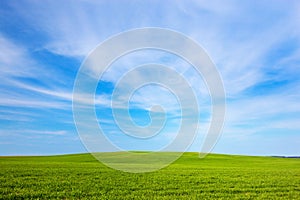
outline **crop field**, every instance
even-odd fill
[[[182,157],[168,167],[158,171],[147,173],[139,173],[133,174],[115,170],[107,167],[96,160],[89,154],[80,154],[56,156],[24,157],[0,157],[0,199],[215,199],[300,199],[300,159],[292,158],[257,157],[211,154],[203,159],[199,159],[197,153],[185,153]]]

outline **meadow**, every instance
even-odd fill
[[[96,160],[89,154],[81,154],[53,156],[9,157],[0,157],[0,199],[300,199],[300,159],[294,158],[286,158],[243,156],[211,154],[203,159],[199,159],[197,153],[184,153],[182,157],[172,164],[165,168],[154,172],[133,174],[115,170],[107,167]]]

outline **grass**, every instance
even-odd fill
[[[203,159],[199,159],[197,153],[186,153],[174,163],[163,169],[155,172],[135,174],[118,171],[109,168],[100,163],[89,154],[64,155],[60,156],[26,157],[0,157],[0,199],[212,199],[216,198],[227,199],[300,199],[300,159],[284,158],[240,156],[210,154]]]

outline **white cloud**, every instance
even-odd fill
[[[281,45],[287,40],[292,39],[299,46],[300,37],[299,14],[300,4],[296,1],[285,2],[281,0],[271,4],[268,2],[245,2],[229,1],[225,3],[220,1],[201,1],[133,2],[135,3],[107,1],[93,2],[82,1],[66,6],[69,2],[33,2],[25,4],[11,2],[11,6],[20,18],[31,28],[46,39],[40,41],[39,45],[35,50],[45,49],[55,54],[75,58],[80,60],[101,42],[112,35],[131,28],[147,26],[154,26],[170,28],[184,33],[192,38],[205,47],[221,73],[229,99],[227,114],[227,126],[224,131],[228,137],[242,137],[254,134],[260,131],[268,131],[273,128],[300,129],[297,124],[298,118],[272,119],[281,115],[299,112],[299,96],[297,92],[300,88],[296,86],[300,82],[296,80],[291,84],[283,86],[283,89],[277,89],[270,94],[253,95],[242,93],[247,89],[267,80],[269,81],[293,78],[297,80],[300,51],[299,47],[292,53],[278,59],[274,65],[270,66],[266,56],[274,49]],[[0,76],[2,81],[1,85],[0,104],[4,106],[37,108],[36,107],[71,109],[72,91],[63,87],[54,81],[44,87],[17,81],[11,77],[18,76],[36,78],[40,80],[44,78],[49,80],[59,75],[46,75],[46,69],[38,64],[30,55],[30,50],[0,34]],[[143,52],[134,55],[127,55],[116,62],[103,78],[107,81],[115,82],[133,66],[158,61],[171,66],[188,80],[197,93],[201,103],[199,109],[209,110],[209,95],[202,81],[193,75],[193,72],[187,64],[176,58],[157,53],[150,54]],[[132,100],[140,108],[149,109],[152,104],[162,104],[173,110],[177,102],[169,100],[171,95],[152,89],[142,92],[137,92]],[[96,104],[105,107],[110,107],[110,97],[106,95],[96,95]],[[78,100],[82,103],[91,103],[90,95],[78,94]],[[138,74],[131,83],[135,81],[154,74]],[[125,104],[119,104],[118,108],[126,108]],[[179,91],[185,92],[184,87],[179,86]],[[269,71],[278,73],[270,76]],[[251,130],[247,130],[246,126],[251,126]],[[125,10],[124,4],[128,4]]]
[[[0,75],[1,79],[7,79],[7,77],[16,76],[32,76],[33,63],[30,59],[27,51],[25,48],[21,47],[5,37],[0,33],[0,64],[1,70]],[[2,83],[4,82],[3,80]]]
[[[61,102],[51,102],[43,100],[39,100],[29,99],[23,100],[8,98],[10,99],[0,99],[0,105],[3,106],[15,107],[19,107],[26,108],[24,107],[31,108],[53,108],[65,110],[68,110],[72,107],[70,106],[72,105]]]
[[[40,130],[30,129],[27,129],[23,130],[0,130],[0,136],[19,136],[23,136],[31,138],[34,138],[36,136],[46,135],[51,136],[62,136],[68,134],[68,131],[64,130]]]

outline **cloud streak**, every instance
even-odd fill
[[[300,30],[299,21],[300,5],[298,1],[278,1],[274,2],[262,1],[258,2],[246,1],[242,3],[232,0],[226,2],[194,0],[196,1],[103,1],[98,2],[88,1],[72,2],[69,7],[69,1],[59,2],[48,1],[38,2],[6,2],[9,12],[1,9],[0,52],[0,105],[3,111],[0,115],[0,122],[3,131],[11,129],[10,123],[17,121],[20,128],[26,126],[21,123],[39,119],[57,125],[59,130],[63,130],[71,123],[62,123],[62,121],[71,121],[73,82],[81,60],[101,42],[113,35],[128,29],[154,26],[173,29],[183,33],[192,38],[206,49],[222,75],[228,99],[227,118],[223,138],[252,138],[254,142],[262,138],[268,138],[272,133],[282,129],[286,130],[285,136],[292,138],[299,129],[299,98]],[[209,121],[210,113],[210,96],[202,79],[195,75],[191,66],[176,56],[161,52],[143,51],[124,56],[115,62],[103,77],[103,81],[110,83],[113,87],[122,74],[137,65],[154,62],[170,66],[180,74],[185,77],[196,92],[200,105],[200,111],[204,112],[204,121]],[[148,88],[147,90],[136,92],[132,99],[132,106],[143,111],[148,111],[152,104],[159,102],[169,107],[177,117],[176,102],[170,101],[171,96],[154,88]],[[110,102],[112,89],[105,88],[96,95],[96,107],[104,113],[111,107]],[[68,116],[68,119],[51,119],[43,113],[50,113],[54,110],[60,110],[56,116]],[[246,152],[251,154],[251,145],[244,141],[249,150],[239,151],[238,146],[229,152]],[[81,94],[80,99],[83,103],[91,103],[85,94]],[[232,144],[229,140],[224,146],[218,147],[219,151],[228,150],[226,146]],[[293,144],[294,152],[299,153],[300,149]],[[44,122],[39,122],[47,127],[51,131],[51,126]],[[128,106],[122,104],[117,107],[122,110]],[[29,123],[34,127],[39,125]],[[151,96],[155,91],[156,97]],[[196,141],[197,146],[202,142]],[[148,74],[142,74],[140,78]],[[260,149],[261,154],[265,151]]]

